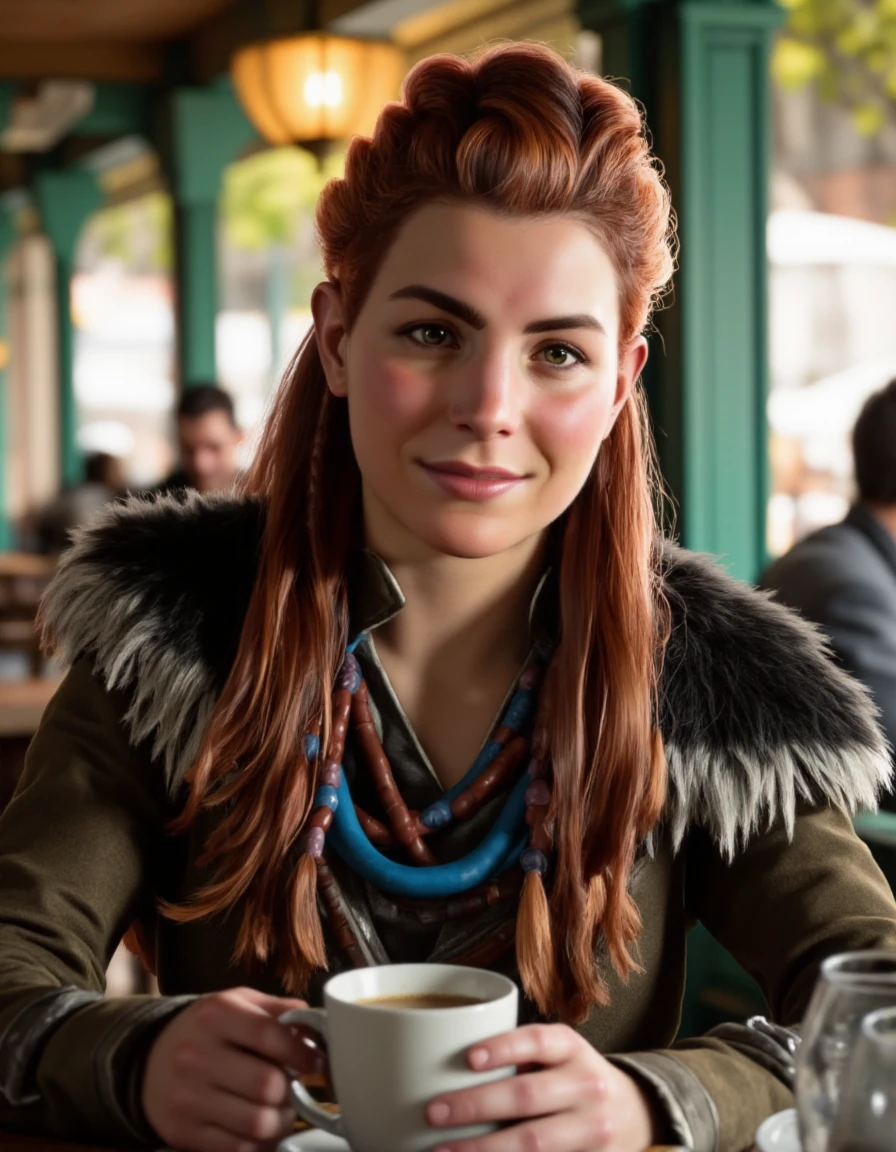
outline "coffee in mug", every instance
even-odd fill
[[[483,1002],[480,998],[447,994],[420,994],[414,995],[402,994],[391,996],[382,996],[359,1000],[357,1003],[386,1008],[409,1009],[440,1009],[462,1007]]]
[[[348,1140],[354,1152],[425,1152],[450,1141],[484,1135],[495,1129],[494,1123],[436,1130],[427,1124],[423,1110],[434,1097],[514,1075],[515,1068],[474,1071],[467,1065],[466,1052],[478,1043],[517,1027],[518,989],[507,977],[480,969],[434,964],[398,964],[347,971],[329,980],[324,988],[324,1008],[291,1010],[280,1017],[281,1024],[302,1024],[321,1034],[327,1047],[332,1081],[340,1111],[336,1116],[320,1108],[302,1084],[294,1080],[289,1091],[299,1117],[318,1128]]]

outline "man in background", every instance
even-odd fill
[[[108,453],[98,452],[87,456],[84,462],[84,480],[64,489],[41,510],[37,518],[36,533],[38,550],[43,553],[58,554],[68,547],[72,530],[90,519],[93,514],[108,503],[116,500],[124,494],[126,485],[122,461]]]
[[[770,567],[760,585],[775,592],[777,598],[823,628],[840,663],[868,686],[881,712],[881,725],[891,745],[896,747],[896,379],[867,400],[853,430],[853,451],[858,500],[841,523],[826,527],[802,539]],[[896,796],[884,796],[882,806],[896,809]]]
[[[239,475],[239,449],[244,437],[236,422],[233,401],[225,391],[213,385],[203,385],[190,388],[184,394],[177,408],[177,435],[181,466],[152,491],[157,494],[176,492],[191,488],[203,492],[225,490],[231,487]]]

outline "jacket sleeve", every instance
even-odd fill
[[[819,612],[820,620],[830,637],[832,646],[843,665],[870,688],[881,715],[880,719],[889,743],[896,747],[896,623],[893,616],[893,598],[877,582],[864,578],[862,574],[852,574],[851,578],[841,580],[828,590]]]
[[[158,1030],[190,999],[140,996],[104,1000],[104,974],[110,958],[140,905],[153,891],[153,867],[163,843],[167,811],[162,775],[147,751],[130,747],[121,719],[127,702],[105,691],[86,660],[76,663],[50,705],[29,750],[24,772],[12,802],[0,818],[0,1128],[129,1143],[153,1143],[153,1135],[141,1113],[139,1087],[145,1053]]]
[[[862,563],[829,541],[825,544],[809,540],[775,563],[763,577],[762,588],[773,591],[781,603],[789,605],[823,628],[840,663],[859,680],[870,688],[875,702],[879,708],[882,727],[891,746],[896,746],[896,624],[892,586],[884,585],[877,570]]]
[[[693,830],[687,844],[686,898],[689,910],[759,983],[774,1021],[787,1027],[800,1025],[823,958],[840,951],[873,948],[896,949],[896,906],[889,885],[844,812],[832,806],[803,811],[797,816],[792,843],[780,824],[755,839],[728,865],[705,833]],[[705,1036],[676,1043],[670,1050],[613,1057],[614,1062],[648,1084],[663,1107],[676,1138],[697,1152],[744,1152],[752,1147],[756,1129],[767,1115],[792,1106],[790,1061],[785,1046],[743,1025],[727,1024]]]

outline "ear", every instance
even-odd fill
[[[620,355],[617,373],[617,384],[611,420],[611,428],[615,421],[627,401],[628,401],[648,358],[648,347],[646,339],[642,336],[637,336],[622,351]]]
[[[329,389],[334,396],[346,398],[348,389],[346,365],[346,345],[348,334],[345,322],[344,308],[340,289],[329,281],[317,285],[312,294],[311,303],[318,352]]]

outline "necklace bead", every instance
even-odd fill
[[[535,848],[529,848],[522,853],[520,859],[520,864],[524,872],[537,872],[543,876],[547,873],[548,867],[548,859],[544,852]]]
[[[337,787],[328,784],[324,784],[317,789],[313,803],[315,808],[321,807],[325,807],[335,812],[338,806],[339,801]]]
[[[362,683],[363,676],[359,662],[353,652],[347,652],[336,681],[336,687],[354,694]]]
[[[551,791],[547,783],[544,778],[539,778],[532,781],[527,789],[525,799],[528,807],[537,806],[545,806],[550,803],[551,795]]]

